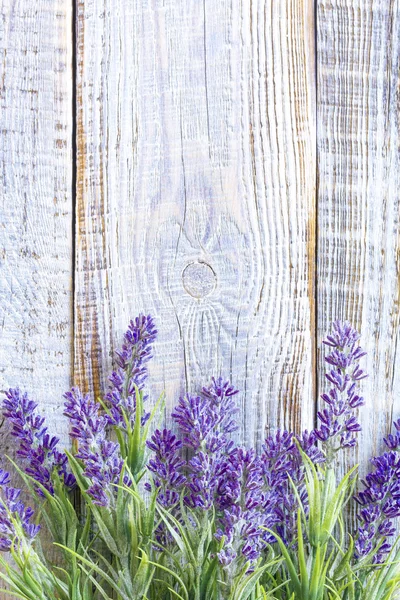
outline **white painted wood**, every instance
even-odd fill
[[[63,392],[70,387],[73,363],[73,325],[72,152],[72,6],[69,0],[39,0],[32,2],[25,0],[2,0],[0,4],[0,291],[0,390],[18,386],[38,402],[41,410],[47,417],[49,429],[67,443],[68,439],[67,423],[63,415]],[[9,468],[5,455],[14,455],[15,441],[10,435],[8,426],[2,424],[0,431],[0,467]],[[45,546],[46,556],[51,557],[52,548]],[[1,593],[0,598],[12,597]]]
[[[318,0],[318,180],[318,333],[320,340],[326,332],[330,321],[335,318],[349,319],[362,332],[362,343],[368,352],[366,363],[370,376],[362,385],[367,405],[361,411],[362,432],[356,460],[364,473],[371,455],[384,450],[382,438],[390,429],[392,418],[400,418],[400,356],[398,351],[400,287],[400,250],[399,221],[400,217],[399,106],[400,6],[398,1],[376,2],[372,0]]]
[[[260,444],[267,428],[279,425],[312,426],[314,398],[314,360],[315,132],[315,94],[313,6],[311,0],[256,1],[147,0],[134,3],[124,0],[87,0],[78,2],[78,159],[75,374],[76,382],[100,393],[111,364],[110,350],[118,345],[129,319],[142,310],[154,314],[160,334],[151,368],[151,390],[154,397],[166,389],[169,410],[186,386],[193,391],[216,374],[225,374],[241,389],[241,440]]]
[[[62,393],[69,387],[72,371],[73,330],[72,317],[72,158],[71,154],[72,132],[72,51],[71,6],[68,0],[60,0],[31,2],[2,0],[0,11],[0,237],[0,390],[18,386],[27,390],[45,412],[52,430],[67,440],[67,427],[62,412]],[[4,425],[0,432],[1,466],[5,466],[3,455],[12,452],[13,441]]]

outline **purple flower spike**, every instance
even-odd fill
[[[400,452],[400,419],[399,419],[393,423],[396,431],[395,430],[394,434],[389,434],[387,438],[384,438],[384,441],[390,450],[396,450]]]
[[[349,322],[342,322],[338,320],[333,323],[333,330],[331,333],[323,343],[328,346],[339,349],[339,350],[345,347],[350,347],[354,346],[359,339],[359,333],[353,328]],[[361,356],[363,351],[357,350],[358,354],[361,352]]]
[[[149,461],[147,467],[152,474],[152,484],[146,482],[145,487],[150,493],[154,488],[157,492],[157,502],[177,518],[179,519],[179,503],[180,495],[186,482],[186,478],[183,473],[183,468],[186,463],[180,456],[180,452],[182,448],[182,444],[170,430],[165,429],[162,431],[156,430],[149,441],[147,441],[147,446],[153,451],[154,455]],[[160,523],[156,529],[155,534],[156,541],[161,545],[165,547],[173,541],[172,535],[167,530],[164,524]]]
[[[334,455],[340,448],[351,447],[356,444],[356,435],[361,429],[354,411],[364,404],[364,400],[357,392],[357,383],[367,376],[358,365],[359,360],[367,354],[358,344],[359,334],[348,322],[334,321],[332,332],[323,343],[333,349],[325,358],[326,363],[332,367],[325,376],[331,387],[328,392],[321,395],[326,407],[317,413],[320,425],[315,431],[317,438],[324,443],[328,462],[329,464],[333,459]]]
[[[157,332],[151,316],[139,315],[136,319],[131,321],[128,329],[125,334],[122,349],[116,352],[118,369],[113,372],[109,378],[110,384],[106,399],[111,415],[109,420],[112,425],[126,429],[126,420],[133,426],[135,421],[136,407],[136,397],[135,386],[142,391],[147,375],[146,363],[151,359],[152,345],[156,338]],[[149,413],[145,413],[142,418],[142,425],[149,417]]]
[[[303,431],[302,436],[296,436],[292,433],[278,430],[274,436],[270,436],[266,439],[261,458],[263,463],[263,475],[265,483],[265,499],[264,506],[273,513],[275,522],[275,530],[288,547],[296,537],[297,513],[299,506],[298,499],[292,488],[291,480],[297,489],[299,497],[305,511],[308,512],[308,500],[305,482],[305,472],[302,457],[294,440],[296,439],[305,454],[316,464],[324,463],[325,457],[316,445],[317,438],[314,432]],[[268,543],[273,543],[277,540],[271,535],[268,539]]]
[[[400,516],[400,420],[394,422],[395,430],[394,435],[390,434],[384,441],[390,450],[381,456],[370,459],[374,469],[368,474],[363,482],[364,490],[358,493],[355,499],[361,507],[358,517],[360,524],[356,537],[355,552],[357,558],[366,556],[373,551],[373,562],[379,564],[383,562],[387,553],[391,550],[396,529],[394,521]]]
[[[273,527],[276,522],[276,517],[271,506],[266,505],[262,462],[253,449],[236,448],[230,455],[227,460],[224,476],[220,479],[216,501],[221,514],[217,521],[216,539],[220,541],[224,538],[224,545],[218,556],[220,563],[226,568],[232,569],[231,563],[238,557],[242,557],[244,563],[250,563],[249,570],[254,561],[258,559],[262,551],[270,540],[264,529]],[[243,562],[239,562],[236,569],[243,569]],[[230,576],[234,577],[236,573],[232,572]]]
[[[12,519],[18,520],[22,527],[26,539],[29,543],[35,538],[41,527],[30,522],[34,512],[32,508],[24,506],[20,499],[21,490],[9,486],[10,480],[9,473],[0,468],[0,487],[1,491],[0,498],[0,551],[6,552],[19,543]]]
[[[238,412],[234,397],[239,392],[222,378],[214,379],[208,387],[203,388],[201,396],[195,396],[187,395],[179,399],[179,404],[172,413],[172,417],[184,435],[183,444],[192,454],[188,464],[187,484],[188,494],[185,499],[188,505],[200,507],[207,509],[211,507],[218,485],[219,480],[224,472],[226,459],[233,450],[234,445],[228,436],[238,428],[233,416]]]
[[[123,465],[123,461],[119,453],[119,445],[106,439],[106,429],[108,422],[107,417],[100,415],[101,405],[90,399],[89,395],[83,396],[77,387],[64,395],[66,401],[64,414],[70,419],[71,427],[70,436],[79,442],[79,447],[76,457],[83,462],[85,469],[83,474],[92,481],[87,493],[92,497],[94,504],[101,506],[108,506],[114,497],[115,490],[111,485],[119,483]],[[129,485],[130,481],[126,476],[123,482]]]
[[[148,468],[153,474],[153,484],[159,490],[158,495],[158,500],[161,505],[165,507],[169,507],[175,505],[179,500],[179,493],[186,481],[186,479],[182,472],[185,461],[180,458],[180,451],[182,447],[182,442],[176,439],[176,436],[169,430],[165,429],[162,431],[156,430],[147,445],[154,453],[154,458],[150,459],[148,463]],[[146,488],[150,491],[152,487],[147,484]]]
[[[212,430],[215,423],[214,416],[209,409],[209,401],[199,396],[193,397],[188,394],[186,396],[179,399],[179,404],[172,413],[172,417],[178,425],[182,433],[185,433],[184,441],[185,445],[195,450],[199,448],[208,435]]]
[[[183,441],[178,440],[170,430],[156,431],[146,445],[155,453],[147,465],[153,476],[153,485],[147,484],[147,490],[158,489],[158,503],[169,508],[178,520],[180,519],[180,509],[178,502],[181,492],[185,490],[184,503],[194,509],[207,510],[215,503],[219,485],[227,468],[227,460],[234,447],[233,442],[229,440],[229,434],[238,428],[232,416],[237,412],[234,399],[237,391],[227,382],[220,378],[212,380],[211,386],[204,387],[200,396],[187,395],[180,398],[179,403],[173,412],[172,416],[183,435]],[[158,542],[165,544],[172,540],[161,525],[156,533]],[[190,456],[186,461],[182,457],[183,453]]]
[[[75,485],[75,477],[69,472],[66,454],[57,451],[59,439],[48,434],[45,425],[45,418],[36,414],[37,404],[28,398],[27,394],[22,394],[18,388],[8,390],[2,406],[3,414],[12,425],[11,433],[19,442],[19,447],[16,454],[25,460],[26,464],[25,471],[43,486],[53,495],[52,475],[54,471],[60,476],[67,488],[72,489]],[[43,496],[43,492],[37,487],[37,494]]]
[[[201,447],[214,452],[227,443],[227,435],[239,429],[233,417],[238,411],[233,396],[239,392],[221,378],[217,379],[213,378],[211,385],[203,388],[201,396],[193,397],[188,394],[179,399],[179,404],[172,413],[172,417],[185,435],[183,440],[185,445],[195,450]]]

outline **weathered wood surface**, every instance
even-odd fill
[[[398,1],[375,2],[371,0],[319,0],[317,4],[318,34],[317,46],[318,100],[318,275],[317,279],[318,335],[320,339],[334,318],[348,318],[362,333],[362,342],[369,354],[365,363],[370,376],[362,384],[366,405],[360,412],[363,429],[357,460],[364,472],[372,453],[383,451],[382,437],[390,430],[392,418],[400,418],[400,359],[398,347],[400,308],[400,94],[400,14]]]
[[[395,354],[398,329],[398,2],[364,4],[318,2],[318,172],[315,161],[315,83],[313,6],[309,3],[220,3],[217,9],[187,0],[184,6],[160,1],[128,8],[124,0],[109,5],[87,0],[77,4],[77,162],[75,310],[75,381],[99,393],[111,364],[110,349],[118,345],[129,317],[141,310],[154,312],[161,333],[151,373],[155,396],[165,387],[170,405],[185,387],[197,387],[213,373],[225,372],[242,388],[243,440],[261,442],[265,425],[290,424],[311,424],[315,394],[315,310],[318,317],[318,342],[335,316],[348,317],[368,333],[367,346],[375,372],[367,384],[366,393],[380,409],[373,417],[364,454],[368,454],[388,425],[399,385]],[[30,384],[40,402],[47,402],[50,372],[52,405],[58,410],[61,392],[69,381],[71,360],[72,176],[72,51],[71,8],[62,2],[33,12],[23,2],[2,4],[2,254],[2,372],[5,385]],[[315,212],[314,181],[319,183],[317,220]],[[316,240],[318,248],[318,279],[314,278]],[[298,409],[288,416],[290,400]],[[316,281],[318,303],[313,304]],[[372,413],[363,411],[366,424]]]
[[[69,0],[31,2],[2,0],[0,7],[0,298],[0,390],[18,386],[29,391],[30,397],[37,401],[46,415],[50,429],[67,442],[68,436],[66,421],[62,414],[62,393],[70,387],[73,364],[73,249],[72,154],[72,46],[71,39],[72,13]],[[10,469],[5,455],[14,455],[14,440],[10,435],[10,429],[2,424],[0,430],[0,467]],[[1,599],[8,597],[0,592]]]
[[[78,3],[78,158],[75,377],[78,384],[100,392],[111,364],[109,350],[119,344],[129,318],[142,310],[154,314],[160,334],[150,372],[153,397],[165,389],[169,409],[186,387],[193,391],[215,374],[224,373],[241,389],[241,439],[260,444],[267,425],[312,425],[314,402],[313,360],[314,346],[315,144],[314,37],[312,2],[241,2],[156,1],[131,4],[123,0],[86,0]]]
[[[0,222],[0,388],[17,387],[29,390],[33,398],[45,407],[50,427],[66,439],[66,427],[62,412],[62,394],[70,384],[72,372],[73,327],[72,318],[73,263],[72,258],[72,79],[71,8],[68,0],[40,1],[34,3],[22,1],[2,0],[0,11]],[[1,428],[0,433],[1,456],[12,451],[12,438]]]

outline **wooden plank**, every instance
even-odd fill
[[[319,175],[318,208],[318,334],[321,339],[334,318],[348,319],[362,332],[362,343],[368,352],[366,363],[370,377],[361,384],[367,404],[361,411],[362,433],[356,461],[361,463],[364,473],[372,453],[384,451],[382,437],[389,431],[392,419],[400,417],[400,366],[398,353],[400,285],[400,236],[399,92],[400,20],[398,1],[376,2],[372,0],[318,0],[317,30],[318,116],[318,165]]]
[[[111,365],[109,350],[118,346],[129,319],[141,311],[154,314],[160,335],[150,371],[152,396],[166,390],[169,409],[186,386],[193,391],[215,374],[229,376],[242,391],[240,398],[242,425],[240,439],[260,445],[266,427],[312,425],[314,401],[313,361],[314,318],[315,174],[315,93],[313,7],[311,0],[260,1],[160,0],[132,3],[127,0],[81,0],[78,4],[78,161],[75,379],[82,386],[100,393]]]
[[[68,0],[39,1],[33,3],[28,0],[2,0],[0,11],[0,232],[0,390],[19,386],[38,402],[41,410],[47,417],[49,428],[68,444],[67,422],[63,415],[63,392],[70,387],[73,364],[73,310],[72,213],[72,17],[71,4]],[[0,433],[0,467],[9,468],[4,455],[14,455],[15,441],[6,425],[2,425]],[[50,559],[53,550],[45,543],[45,553]],[[0,598],[12,597],[0,592]]]
[[[2,0],[0,22],[0,133],[0,231],[0,390],[18,386],[27,390],[45,412],[52,430],[67,440],[67,425],[62,414],[62,393],[69,387],[72,373],[73,328],[72,309],[72,157],[71,153],[72,131],[72,43],[71,2],[64,0],[30,2],[26,0]],[[11,453],[15,442],[3,425],[0,438],[0,457]]]

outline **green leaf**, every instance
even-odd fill
[[[301,582],[302,592],[302,597],[307,599],[309,592],[309,581],[306,560],[303,537],[303,533],[301,525],[301,511],[298,509],[297,526],[298,552],[297,550],[299,565]]]
[[[327,494],[327,504],[325,508],[324,517],[322,525],[323,533],[327,536],[331,534],[335,525],[338,520],[341,511],[345,505],[346,495],[354,484],[351,480],[352,475],[358,470],[358,464],[345,475],[337,487],[334,493]],[[329,488],[329,492],[332,492],[335,488],[328,484]],[[323,541],[327,541],[325,537]],[[351,491],[349,495],[352,495]]]
[[[335,570],[332,577],[334,581],[338,580],[339,578],[347,572],[347,568],[350,564],[350,562],[354,554],[354,541],[351,535],[350,538],[350,543],[348,549],[342,558]],[[336,545],[337,543],[333,537],[332,540]]]
[[[143,406],[142,395],[137,386],[135,385],[136,404],[135,421],[133,431],[129,438],[129,444],[128,465],[134,477],[139,473],[143,466],[142,464],[143,450],[143,443],[141,439],[141,434],[142,424],[141,424],[143,413]]]
[[[200,600],[209,600],[209,590],[210,584],[214,581],[218,565],[218,561],[216,557],[210,561],[210,562],[203,575],[201,579],[200,586],[199,596]]]
[[[195,556],[192,548],[191,547],[189,539],[178,520],[165,510],[161,506],[157,505],[157,509],[161,516],[164,522],[172,536],[175,540],[183,555],[187,555],[187,560],[192,563],[192,566],[196,564]],[[171,525],[170,520],[174,526]]]
[[[83,475],[84,470],[80,463],[73,454],[72,454],[67,450],[64,451],[68,459],[69,465],[73,474],[77,481],[78,486],[84,494],[85,498],[91,500],[90,497],[85,493],[90,486],[90,480]]]
[[[15,591],[9,590],[4,588],[0,588],[0,593],[4,593],[6,595],[11,595],[17,598],[24,600],[29,600],[29,597],[25,595],[22,595]],[[0,577],[3,577],[2,573],[1,575],[0,573]],[[7,583],[9,583],[8,580]]]
[[[82,567],[82,571],[87,575],[87,577],[97,589],[104,600],[112,600],[106,593],[100,584],[91,574],[92,570],[88,571]]]
[[[253,591],[257,583],[262,575],[269,566],[269,564],[264,565],[264,566],[257,569],[249,575],[242,577],[235,588],[234,593],[231,600],[246,600]]]
[[[189,600],[189,597],[188,592],[184,583],[182,579],[174,572],[167,567],[159,563],[153,562],[154,561],[149,561],[149,563],[163,570],[173,576],[173,577],[179,584],[180,585],[185,597],[184,600]]]
[[[283,556],[291,578],[291,582],[295,589],[296,595],[300,600],[302,597],[302,588],[301,583],[299,578],[294,564],[290,556],[284,543],[278,534],[267,528],[262,528],[270,533],[275,537],[277,541]]]
[[[124,600],[131,600],[121,589],[117,584],[115,580],[110,577],[107,573],[96,564],[92,560],[88,559],[67,547],[63,547],[65,551],[68,552],[77,558],[81,562],[87,566],[92,570],[98,573],[121,597]],[[57,546],[62,546],[58,544],[54,544]]]

